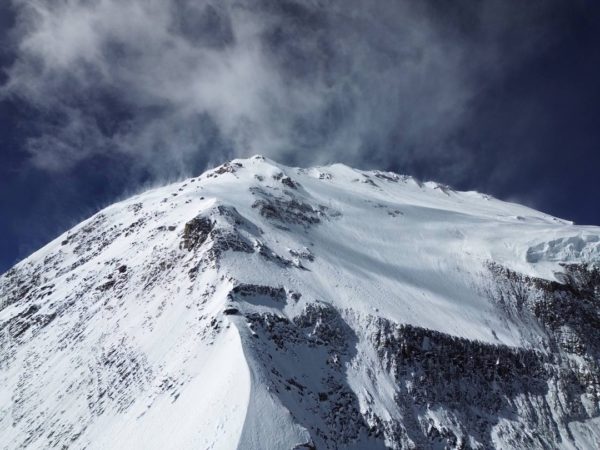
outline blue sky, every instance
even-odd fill
[[[93,2],[35,0],[26,4],[15,0],[0,4],[0,272],[101,207],[148,186],[196,173],[227,159],[261,153],[287,164],[302,165],[342,162],[358,167],[387,169],[448,183],[460,189],[477,189],[503,199],[517,201],[581,224],[600,224],[598,197],[600,190],[600,8],[595,1],[485,1],[481,2],[333,1],[320,6],[309,2],[258,0],[232,2],[140,0]]]

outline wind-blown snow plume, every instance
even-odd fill
[[[539,2],[519,6],[519,24],[513,6],[497,1],[451,7],[404,1],[311,1],[229,0],[220,2],[180,0],[97,0],[13,0],[18,22],[13,34],[16,56],[1,94],[23,98],[41,115],[28,137],[27,147],[37,168],[52,170],[68,169],[92,156],[112,154],[131,157],[131,162],[158,175],[170,175],[226,157],[263,153],[294,163],[342,160],[355,164],[395,165],[428,161],[458,172],[470,168],[467,156],[460,161],[453,138],[468,121],[468,105],[491,81],[500,77],[546,35],[538,22],[553,6]]]

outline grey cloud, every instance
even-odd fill
[[[36,108],[43,119],[27,143],[33,165],[46,170],[66,170],[96,154],[120,154],[157,176],[170,176],[222,158],[260,153],[298,164],[342,161],[358,165],[368,164],[406,166],[418,161],[437,164],[455,179],[473,163],[453,138],[468,122],[470,105],[480,92],[545,39],[544,28],[525,27],[532,35],[513,34],[514,19],[534,26],[549,9],[536,2],[521,11],[517,20],[512,2],[471,2],[469,8],[440,10],[436,3],[383,0],[374,2],[354,1],[231,0],[227,1],[157,0],[12,0],[19,13],[15,32],[17,59],[9,70],[1,95],[19,96]]]

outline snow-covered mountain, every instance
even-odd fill
[[[259,156],[231,162],[195,178],[147,192],[106,208],[53,241],[0,277],[0,444],[1,448],[178,449],[227,449],[540,448],[588,449],[600,446],[600,228],[578,226],[522,206],[393,173],[355,170],[343,165],[306,169],[288,168]]]

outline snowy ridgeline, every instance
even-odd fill
[[[445,186],[387,172],[359,171],[340,165],[308,169],[287,168],[259,156],[226,164],[193,179],[153,190],[107,208],[61,236],[0,277],[0,448],[222,449],[545,448],[586,449],[600,447],[600,239],[600,228],[578,226],[516,204],[505,203],[475,192],[457,192]]]

